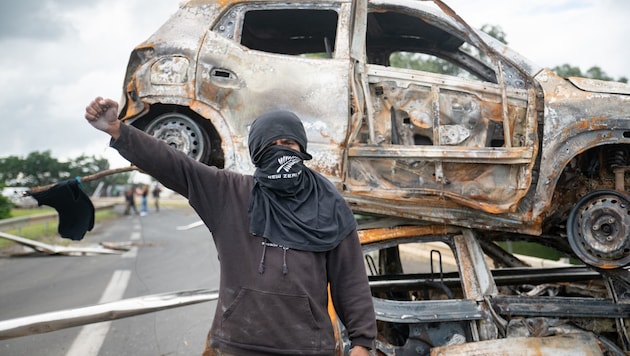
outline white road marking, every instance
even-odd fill
[[[188,230],[193,228],[198,227],[203,225],[203,223],[200,219],[199,221],[183,226],[179,226],[175,228],[180,231],[184,230]]]
[[[121,258],[133,258],[137,257],[138,251],[138,247],[136,246],[132,246],[128,251],[122,254],[121,253]]]
[[[141,236],[141,233],[139,232],[132,232],[130,236],[130,239],[133,241],[140,240]]]
[[[87,325],[83,327],[71,346],[66,356],[76,356],[97,355],[110,328],[111,322],[104,322]],[[126,289],[130,279],[131,271],[127,270],[116,270],[99,301],[99,303],[111,302],[122,299],[123,294]]]

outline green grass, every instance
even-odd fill
[[[47,213],[56,211],[52,208],[48,207],[37,207],[39,208],[21,209],[11,209],[10,213],[10,217],[13,218],[27,216],[31,215],[35,215]]]
[[[552,248],[544,246],[540,244],[531,242],[512,242],[511,244],[507,242],[501,242],[497,244],[506,250],[506,251],[518,254],[535,257],[557,261],[561,258],[566,258],[567,256],[572,264],[577,264],[578,262],[575,258],[562,252]]]
[[[50,221],[52,222],[33,224],[17,229],[7,230],[5,233],[25,238],[48,243],[53,243],[57,244],[70,243],[71,241],[67,239],[61,239],[57,231],[58,227],[58,221]],[[15,209],[11,211],[12,217],[18,217],[48,213],[56,211],[52,208],[45,208],[25,209]],[[95,213],[95,224],[116,218],[120,215],[110,209],[106,210],[102,210]],[[0,238],[0,249],[12,246],[14,246],[16,243],[7,239]]]

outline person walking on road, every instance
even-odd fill
[[[132,209],[136,216],[137,215],[139,214],[135,204],[135,192],[133,187],[129,187],[125,192],[125,196],[126,206],[124,213],[125,215],[129,215]]]
[[[149,187],[148,185],[144,185],[141,190],[140,192],[141,198],[141,216],[146,216],[148,213],[148,197]]]
[[[85,117],[92,126],[111,135],[111,145],[125,158],[169,188],[185,197],[212,233],[221,266],[219,296],[204,355],[334,355],[336,346],[333,327],[328,312],[328,292],[339,318],[344,325],[351,343],[350,356],[368,356],[377,334],[375,315],[361,248],[352,211],[331,182],[303,164],[312,157],[307,151],[307,138],[301,120],[289,111],[279,111],[263,114],[252,122],[248,139],[250,156],[256,169],[252,176],[204,165],[132,126],[124,124],[117,118],[118,104],[114,100],[97,97],[86,107]]]
[[[156,212],[159,212],[159,201],[161,190],[158,183],[156,183],[153,188],[152,191],[152,195]]]

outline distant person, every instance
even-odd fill
[[[125,196],[126,206],[124,213],[125,215],[129,215],[132,209],[137,216],[139,214],[135,204],[135,194],[134,189],[133,187],[129,187],[125,192]]]
[[[157,212],[159,212],[159,201],[161,190],[159,186],[160,185],[156,183],[153,188],[152,192],[152,196],[153,198],[156,211]]]
[[[92,126],[109,134],[112,138],[111,145],[124,157],[165,186],[185,197],[212,233],[220,264],[220,287],[215,314],[204,355],[291,355],[334,356],[337,345],[331,320],[328,314],[329,295],[351,343],[350,356],[367,356],[374,344],[377,332],[375,314],[362,251],[352,210],[332,183],[320,174],[308,168],[303,161],[313,158],[307,151],[307,138],[303,124],[295,114],[287,111],[278,111],[264,114],[252,122],[248,140],[250,156],[256,168],[254,175],[246,175],[203,164],[136,128],[117,119],[118,105],[115,101],[98,97],[87,106],[85,116]]]
[[[141,196],[141,216],[144,216],[148,214],[148,199],[149,187],[148,185],[144,185],[140,192]]]

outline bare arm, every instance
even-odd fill
[[[92,126],[110,135],[113,139],[117,139],[120,134],[120,122],[117,117],[118,109],[118,103],[111,99],[104,99],[101,97],[97,97],[86,106],[85,117]]]

